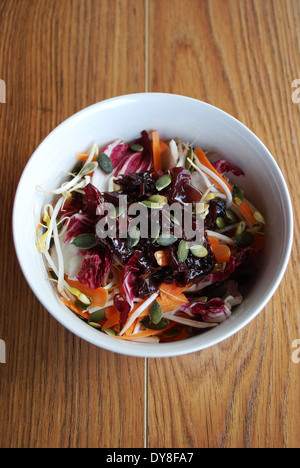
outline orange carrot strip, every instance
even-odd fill
[[[87,154],[78,154],[76,157],[78,161],[86,161],[89,157],[89,155]],[[93,161],[97,161],[97,157],[95,156],[93,159]]]
[[[134,340],[145,337],[152,336],[162,333],[175,326],[175,323],[172,323],[162,330],[154,330],[148,329],[142,332],[138,333],[134,335],[126,336],[125,335],[119,336],[115,336],[115,338],[120,339],[130,340]]]
[[[159,171],[162,169],[161,158],[161,150],[159,134],[156,130],[152,134],[152,143],[153,155],[153,159],[154,167],[155,171]]]
[[[210,162],[204,153],[200,148],[196,148],[194,152],[201,164],[202,164],[207,168],[209,169],[221,179],[223,183],[225,183],[232,193],[233,189],[233,188],[218,172]],[[249,224],[251,226],[257,223],[253,215],[253,213],[251,209],[245,201],[243,201],[243,203],[239,206],[235,205],[237,208],[242,214],[246,220]],[[218,182],[216,182],[220,189],[224,192],[224,190]]]
[[[106,308],[106,317],[107,319],[105,323],[103,324],[102,329],[103,331],[108,328],[114,327],[115,326],[119,323],[120,319],[120,316],[118,312],[115,308],[114,306],[111,306]]]
[[[106,305],[108,298],[108,291],[105,289],[101,287],[97,289],[94,290],[82,284],[78,281],[69,280],[67,276],[66,280],[70,287],[76,288],[77,289],[81,292],[87,296],[92,300],[93,306],[98,307],[103,307]]]
[[[225,263],[229,262],[231,254],[231,251],[228,245],[222,244],[219,243],[218,239],[212,237],[208,237],[208,239],[211,245],[214,254],[218,263]]]
[[[90,315],[88,312],[85,312],[80,309],[76,306],[72,302],[65,299],[66,298],[61,297],[60,299],[63,303],[66,306],[78,315],[86,319],[89,319]]]

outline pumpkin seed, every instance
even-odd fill
[[[148,201],[160,204],[164,204],[164,205],[168,203],[168,199],[165,197],[161,195],[153,195],[148,198]]]
[[[102,327],[101,327],[100,323],[90,322],[88,322],[90,327],[96,328],[96,330],[101,330]]]
[[[156,241],[159,245],[164,246],[169,246],[173,244],[177,239],[176,237],[172,235],[166,236],[162,234],[163,235],[160,235]]]
[[[88,324],[92,327],[96,329],[101,330],[102,326],[98,323],[92,322],[88,322]]]
[[[242,190],[242,189],[235,185],[232,192],[232,196],[234,203],[238,206],[239,206],[243,203],[244,199],[244,194]]]
[[[136,152],[141,152],[145,149],[144,148],[141,144],[132,144],[130,147],[131,151]]]
[[[91,314],[89,318],[89,323],[94,323],[98,324],[101,320],[103,320],[106,314],[106,310],[104,309],[99,309]]]
[[[250,246],[253,242],[254,241],[254,237],[251,233],[247,232],[242,232],[244,233],[239,234],[236,239],[235,242],[236,245],[241,248],[245,248]]]
[[[121,216],[124,212],[125,211],[125,207],[123,206],[119,206],[113,209],[108,213],[108,217],[111,219],[115,219]]]
[[[160,235],[161,230],[161,226],[160,225],[156,225],[156,229],[153,233],[151,230],[151,234],[153,235],[152,239],[152,243],[153,243],[157,240]]]
[[[164,206],[165,205],[164,203],[160,203],[152,202],[148,200],[144,201],[138,203],[142,204],[148,208],[153,209],[157,209],[161,210]]]
[[[113,164],[110,158],[104,153],[100,153],[97,159],[99,167],[106,173],[108,174],[112,173],[113,169]]]
[[[259,211],[254,211],[253,216],[255,219],[255,220],[259,222],[259,223],[266,224],[266,223],[262,215]]]
[[[171,213],[169,213],[170,218],[174,224],[174,225],[179,226],[181,226],[181,224],[179,220]]]
[[[90,162],[90,163],[85,165],[81,170],[78,175],[85,176],[89,174],[90,174],[95,171],[95,170],[98,166],[97,162]]]
[[[187,242],[185,240],[181,240],[178,247],[177,256],[179,261],[184,263],[188,256],[189,250]]]
[[[216,222],[217,227],[220,229],[224,228],[226,226],[226,222],[225,222],[224,218],[220,217],[217,217]]]
[[[193,210],[193,214],[201,214],[205,213],[206,210],[209,209],[209,204],[208,204],[201,202],[197,202],[196,205],[195,209]]]
[[[90,249],[94,247],[98,244],[98,240],[94,234],[90,234],[86,233],[88,234],[82,234],[72,240],[71,243],[73,245],[79,249],[83,250]]]
[[[111,336],[115,336],[117,335],[116,331],[110,328],[106,328],[105,331],[105,333]]]
[[[185,169],[189,170],[192,173],[194,169],[190,161],[194,162],[194,158],[195,158],[194,152],[192,147],[191,146],[188,150],[186,157],[185,164]]]
[[[131,249],[136,246],[139,242],[141,237],[140,230],[135,226],[134,226],[129,229],[128,234],[127,242],[127,246]]]
[[[144,318],[146,319],[141,320],[141,322],[145,328],[156,330],[162,330],[166,328],[169,324],[169,322],[167,319],[163,318],[161,320],[158,324],[154,324],[150,319],[149,317]]]
[[[156,182],[156,189],[159,191],[163,190],[165,188],[170,185],[172,181],[172,177],[171,176],[167,174],[159,178]]]
[[[206,248],[202,245],[195,245],[191,247],[190,248],[190,249],[193,255],[198,258],[203,258],[207,256],[208,254],[208,252]]]
[[[230,224],[234,224],[238,222],[238,219],[236,215],[230,210],[226,210],[226,214],[225,218]]]
[[[163,312],[161,307],[157,301],[156,299],[151,305],[149,311],[149,317],[152,323],[156,325],[160,323],[163,317]]]
[[[91,304],[87,304],[78,299],[75,302],[75,306],[81,310],[86,310],[89,306]]]
[[[235,234],[236,237],[243,233],[244,232],[246,227],[246,223],[243,221],[241,221],[236,229]]]

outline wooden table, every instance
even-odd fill
[[[0,103],[1,187],[1,296],[0,335],[6,346],[6,364],[0,364],[0,448],[66,448],[79,447],[131,448],[278,447],[286,448],[299,447],[300,411],[300,365],[292,357],[294,340],[300,339],[299,320],[299,213],[300,91],[292,87],[293,80],[300,79],[300,0],[0,0],[0,78],[6,85],[6,103]],[[167,359],[145,359],[122,356],[97,348],[72,335],[53,319],[39,303],[24,280],[15,256],[11,228],[11,213],[15,190],[22,171],[34,150],[47,134],[66,118],[86,106],[113,96],[144,91],[184,94],[216,105],[245,123],[269,148],[282,170],[291,191],[295,214],[295,242],[290,263],[281,285],[264,311],[243,330],[219,345],[191,355]]]

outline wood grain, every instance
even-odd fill
[[[238,334],[215,347],[189,356],[162,360],[149,360],[149,446],[154,447],[299,447],[299,394],[300,388],[299,367],[291,360],[293,340],[300,337],[299,324],[299,198],[297,194],[299,177],[300,119],[300,105],[292,102],[292,81],[299,77],[299,38],[300,2],[276,0],[198,0],[172,0],[172,9],[168,0],[151,0],[150,4],[149,73],[149,90],[187,95],[211,103],[236,117],[252,129],[271,151],[280,166],[290,188],[294,204],[296,233],[292,257],[286,274],[274,297],[259,317]]]
[[[0,364],[0,448],[142,447],[145,443],[152,447],[299,447],[300,367],[292,361],[292,341],[300,338],[299,321],[299,199],[298,195],[300,134],[300,105],[292,102],[292,82],[300,76],[299,63],[300,41],[300,0],[134,0],[1,0],[0,5],[0,78],[6,82],[6,104],[0,104],[0,192],[1,196],[0,259],[1,310],[0,317],[0,339],[6,340],[7,364]],[[41,306],[28,288],[15,258],[11,229],[11,213],[15,190],[22,171],[35,148],[52,129],[75,112],[95,102],[117,95],[146,90],[183,94],[206,101],[228,112],[246,124],[269,148],[282,170],[292,194],[295,218],[295,241],[290,264],[280,287],[264,311],[243,330],[224,342],[202,352],[170,359],[137,359],[106,352],[84,342],[61,327]]]
[[[144,26],[145,8],[143,0],[11,0],[0,2],[0,74],[7,87],[6,104],[0,104],[1,183],[1,232],[0,236],[1,258],[1,295],[0,338],[6,341],[8,363],[0,365],[0,447],[50,448],[91,447],[139,447],[144,445],[144,360],[128,358],[98,349],[78,339],[61,327],[39,304],[27,286],[16,261],[12,242],[11,213],[15,189],[22,171],[33,151],[46,135],[62,121],[80,109],[103,99],[120,94],[144,91],[145,77],[145,37]]]

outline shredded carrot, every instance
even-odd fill
[[[89,156],[88,154],[78,154],[77,156],[77,160],[80,161],[84,161],[88,160]],[[95,156],[93,159],[93,161],[97,161],[97,157]]]
[[[224,177],[222,177],[210,162],[204,152],[200,148],[196,148],[194,152],[201,164],[205,166],[205,167],[209,169],[222,180],[223,183],[225,183],[231,192],[232,194],[233,188]],[[243,201],[243,203],[239,206],[236,205],[237,209],[239,210],[246,220],[250,226],[252,226],[257,223],[257,222],[254,217],[251,209],[245,201]],[[216,182],[216,183],[220,189],[224,192],[224,190],[218,182]]]
[[[67,278],[66,276],[66,280],[70,287],[76,288],[77,289],[91,299],[92,301],[93,306],[98,307],[103,307],[106,305],[108,298],[108,291],[105,289],[101,287],[97,289],[93,290],[86,286],[81,284],[79,281],[74,281]]]
[[[88,312],[85,312],[80,309],[74,304],[70,301],[66,300],[65,298],[61,297],[60,299],[63,303],[66,306],[78,315],[86,319],[89,319],[90,315]]]
[[[153,155],[153,159],[154,167],[155,171],[159,171],[162,169],[161,158],[161,145],[159,135],[160,134],[156,131],[155,130],[152,134],[152,143]]]
[[[119,323],[120,319],[120,316],[118,312],[115,308],[114,306],[111,306],[106,308],[106,322],[103,324],[102,329],[103,331],[108,328],[111,328],[115,326]]]
[[[118,339],[133,340],[137,340],[140,338],[148,337],[149,336],[153,336],[164,332],[175,326],[175,323],[172,323],[162,330],[154,330],[148,329],[142,332],[132,335],[127,336],[125,335],[120,336],[116,336],[114,337]]]
[[[229,262],[231,254],[231,251],[228,245],[222,244],[219,241],[219,239],[212,237],[208,237],[211,246],[217,262],[220,263]]]

